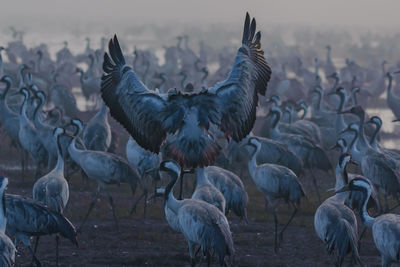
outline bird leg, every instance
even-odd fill
[[[94,194],[88,210],[79,228],[78,227],[78,232],[81,232],[86,221],[90,213],[94,207],[100,192],[100,187],[99,185],[95,193]]]
[[[321,197],[319,192],[316,178],[312,170],[313,169],[310,169],[311,177],[312,175],[313,184],[315,188],[317,195],[319,204],[320,202],[321,204]]]
[[[285,230],[291,222],[296,214],[298,210],[297,206],[295,204],[294,206],[294,210],[290,218],[283,228],[280,232],[279,237],[279,244],[283,239],[283,234]]]
[[[145,189],[142,194],[140,196],[135,202],[132,207],[131,212],[130,210],[130,214],[133,214],[134,211],[136,215],[136,209],[137,205],[143,197],[146,197],[144,196],[148,193],[147,192]]]
[[[144,203],[143,219],[147,218],[146,217],[147,203],[148,196],[148,192],[149,191],[145,190]]]
[[[189,240],[188,242],[189,251],[190,259],[191,267],[195,267],[195,259],[194,248],[194,244],[192,244]]]
[[[39,241],[40,236],[37,236],[35,240],[34,252],[36,253],[37,251],[37,249]]]
[[[34,252],[35,251],[33,251],[31,246],[28,246],[28,248],[30,251],[33,257],[33,259],[35,262],[37,267],[41,267],[41,263],[40,262],[36,256]]]
[[[362,231],[359,237],[358,242],[358,249],[360,253],[361,242],[361,238],[362,239],[366,232],[367,228],[368,227],[364,226]]]
[[[183,183],[184,171],[181,167],[180,179],[180,187],[178,200],[182,200],[183,199],[182,197],[183,187]]]
[[[59,236],[60,235],[56,234],[56,266],[58,267],[59,265]]]
[[[278,220],[275,208],[273,208],[272,213],[273,211],[274,221],[274,253],[277,254],[278,252],[278,232],[277,234],[278,230]]]
[[[117,231],[119,232],[119,225],[115,210],[114,203],[113,204],[113,199],[109,192],[106,190],[107,195],[108,197],[109,203],[111,207],[113,215],[113,216],[115,223]]]

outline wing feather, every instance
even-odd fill
[[[111,114],[132,136],[140,146],[153,152],[158,154],[161,144],[166,140],[166,132],[161,125],[164,119],[162,112],[167,105],[161,96],[147,89],[145,85],[139,80],[134,72],[126,64],[116,35],[109,43],[109,55],[105,52],[103,67],[104,72],[101,85],[102,98],[109,108]]]
[[[226,81],[218,83],[208,91],[217,95],[220,113],[221,113],[221,121],[219,127],[227,136],[231,137],[238,142],[249,134],[254,125],[256,117],[256,109],[258,101],[258,94],[265,95],[266,90],[271,74],[271,70],[266,61],[260,44],[261,33],[256,31],[256,22],[254,18],[250,21],[250,17],[247,12],[244,27],[242,41],[242,45],[238,50],[234,65]]]

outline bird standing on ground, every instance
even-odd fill
[[[165,195],[166,206],[174,213],[178,220],[180,230],[188,242],[191,261],[191,266],[195,265],[194,245],[199,245],[203,253],[207,256],[209,266],[211,258],[210,250],[214,250],[217,254],[219,259],[219,265],[222,266],[226,263],[225,256],[230,256],[230,263],[232,263],[233,257],[235,251],[228,221],[222,212],[212,205],[200,200],[192,199],[177,200],[173,195],[173,188],[180,174],[180,167],[173,161],[165,161],[160,164],[160,170],[168,173],[171,179],[165,190]]]
[[[276,212],[276,207],[278,199],[284,199],[294,207],[294,210],[289,220],[279,234],[279,239],[282,239],[285,230],[296,214],[300,203],[301,198],[305,196],[303,188],[294,172],[284,166],[266,163],[259,166],[256,161],[257,155],[261,148],[261,143],[256,138],[252,137],[249,140],[247,145],[252,146],[255,148],[250,161],[249,160],[248,166],[250,174],[257,187],[264,195],[273,213],[275,226],[274,245],[275,252],[277,252],[279,244],[278,237],[278,220]]]
[[[372,230],[373,237],[375,244],[381,255],[382,263],[382,267],[389,267],[394,262],[400,262],[400,215],[396,214],[384,214],[374,218],[369,215],[367,209],[367,203],[371,195],[371,186],[369,182],[362,178],[354,178],[348,185],[337,191],[337,193],[349,191],[351,192],[360,191],[364,196],[363,204],[360,208],[360,213],[363,224]]]
[[[5,234],[7,222],[7,212],[5,203],[5,191],[8,184],[8,178],[4,177],[5,176],[0,176],[0,199],[2,199],[2,205],[0,205],[0,265],[4,267],[10,267],[14,265],[15,261],[15,255],[16,249],[13,243],[7,235]]]

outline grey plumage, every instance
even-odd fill
[[[110,126],[108,122],[108,109],[104,102],[101,107],[98,111],[90,120],[86,125],[83,132],[83,140],[85,145],[87,149],[91,150],[102,151],[106,151],[109,149],[111,142],[111,131]]]
[[[260,42],[261,36],[260,32],[256,32],[256,23],[254,19],[250,22],[250,16],[246,14],[242,43],[238,51],[234,65],[227,80],[217,84],[212,88],[203,90],[199,93],[188,94],[170,90],[168,94],[158,94],[147,89],[132,70],[127,66],[116,36],[109,42],[109,54],[105,53],[103,68],[105,73],[102,78],[102,96],[104,101],[110,108],[111,115],[124,126],[137,142],[143,147],[158,154],[161,144],[167,139],[167,134],[171,134],[170,141],[165,148],[167,155],[177,161],[184,168],[203,167],[212,164],[221,149],[209,129],[210,124],[216,124],[226,136],[238,142],[250,132],[256,119],[256,108],[258,101],[258,94],[264,95],[271,75],[271,71],[264,57]]]
[[[384,214],[374,218],[369,215],[367,209],[367,203],[371,195],[371,187],[369,182],[362,178],[355,178],[348,185],[337,191],[339,193],[349,191],[351,192],[358,191],[364,195],[363,204],[360,209],[361,219],[364,225],[372,230],[373,237],[375,244],[381,255],[383,267],[389,267],[394,262],[400,262],[400,215],[396,214]]]
[[[31,247],[30,241],[30,237],[35,236],[37,237],[45,235],[58,234],[70,240],[73,244],[77,245],[77,233],[73,224],[69,220],[59,213],[52,211],[40,203],[32,199],[16,195],[6,195],[5,200],[7,212],[7,225],[6,232],[20,241],[31,250],[32,253],[37,264],[40,265],[39,261],[36,257]]]
[[[128,140],[126,147],[126,157],[129,162],[139,173],[143,190],[142,196],[139,197],[133,207],[132,212],[136,210],[136,205],[144,196],[144,212],[143,216],[145,217],[147,204],[147,199],[149,190],[152,183],[157,184],[155,183],[161,179],[158,171],[158,167],[160,162],[160,155],[152,153],[138,145],[136,141],[131,137]]]
[[[69,153],[71,157],[83,170],[89,178],[95,180],[98,184],[98,188],[94,195],[87,213],[80,227],[82,228],[88,216],[93,208],[101,189],[105,189],[106,185],[126,183],[130,185],[133,196],[136,191],[137,184],[140,179],[138,172],[123,158],[117,155],[108,152],[79,149],[76,145],[76,141],[77,137],[82,131],[83,126],[81,121],[75,118],[72,122],[78,129],[68,148]],[[114,219],[117,229],[119,228],[114,206],[113,199],[107,190],[106,191],[109,202],[112,209]]]
[[[294,172],[287,168],[279,165],[266,163],[261,165],[257,165],[256,158],[261,148],[261,144],[257,138],[251,137],[248,142],[248,145],[253,146],[255,150],[252,155],[252,157],[248,164],[249,171],[252,178],[257,187],[264,195],[273,212],[275,225],[275,252],[277,251],[279,243],[278,240],[278,221],[276,211],[277,200],[282,199],[292,204],[294,208],[294,210],[289,220],[279,234],[281,240],[282,239],[284,231],[296,214],[300,203],[301,198],[305,196],[302,186]]]
[[[240,178],[234,173],[220,167],[216,166],[208,166],[205,170],[205,174],[209,182],[213,184],[223,195],[225,199],[225,214],[228,214],[231,210],[238,216],[243,219],[247,222],[247,213],[248,195]]]
[[[180,174],[180,168],[174,161],[163,161],[160,166],[160,170],[168,172],[171,177],[171,181],[166,188],[165,193],[166,205],[175,213],[178,218],[180,229],[189,245],[189,249],[192,265],[194,264],[194,245],[199,245],[204,254],[210,259],[210,250],[216,251],[219,259],[220,266],[223,266],[225,262],[224,260],[226,255],[231,257],[230,263],[232,263],[234,252],[235,252],[232,238],[228,222],[223,213],[214,206],[203,201],[192,199],[176,200],[173,195],[173,188]]]
[[[4,177],[5,176],[0,176],[0,199],[2,200],[2,204],[0,206],[0,266],[9,267],[14,266],[16,249],[13,243],[9,237],[5,234],[7,221],[7,216],[6,218],[7,213],[6,206],[4,202],[5,191],[8,184],[8,178]]]
[[[196,199],[204,201],[218,208],[221,212],[225,214],[225,209],[226,201],[223,194],[211,183],[209,181],[207,176],[206,176],[204,168],[197,168],[197,172],[196,187],[194,192],[192,196],[192,199]]]

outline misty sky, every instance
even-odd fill
[[[0,28],[16,24],[39,29],[50,25],[57,28],[58,25],[95,24],[105,28],[110,23],[140,24],[152,22],[158,24],[177,22],[193,23],[202,25],[220,23],[230,24],[235,23],[241,26],[245,11],[249,11],[261,24],[309,24],[327,26],[339,25],[344,26],[355,25],[370,28],[381,27],[395,29],[400,27],[400,20],[399,16],[400,6],[400,0],[260,0],[142,0],[70,0],[66,1],[56,0],[1,0],[0,19]]]

